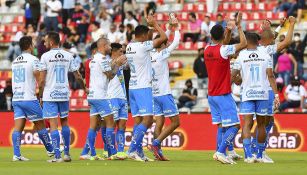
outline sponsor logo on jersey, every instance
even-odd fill
[[[57,90],[55,90],[50,93],[50,97],[54,99],[65,99],[69,96],[68,92],[64,92]]]
[[[247,91],[246,92],[246,97],[249,98],[263,98],[265,96],[266,92],[267,91],[262,90],[258,90],[260,91],[251,89]]]

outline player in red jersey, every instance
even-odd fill
[[[246,47],[246,39],[242,29],[241,24],[242,15],[240,12],[236,20],[236,24],[239,34],[240,40],[240,44],[230,45],[223,45],[225,38],[224,28],[220,25],[215,25],[210,31],[212,39],[212,44],[206,47],[204,51],[204,55],[205,63],[208,73],[208,99],[211,111],[212,119],[213,124],[218,124],[217,145],[217,151],[213,157],[216,160],[226,164],[234,164],[235,162],[231,159],[226,156],[226,148],[232,143],[235,136],[240,128],[240,121],[237,113],[235,101],[232,97],[231,92],[231,80],[230,61],[229,56],[234,54],[242,49]]]

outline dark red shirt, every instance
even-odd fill
[[[227,94],[231,93],[231,78],[230,63],[230,59],[226,59],[221,56],[220,50],[222,45],[209,45],[204,51],[204,55],[205,65],[207,69],[208,75],[208,95],[211,96],[218,96]]]
[[[91,58],[90,58],[86,60],[85,63],[85,75],[86,87],[89,88],[90,76],[90,71],[89,64],[91,60]]]

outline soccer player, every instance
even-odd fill
[[[268,91],[269,83],[272,88],[275,95],[274,104],[275,102],[275,107],[278,107],[279,103],[278,93],[274,75],[272,70],[273,68],[273,62],[270,56],[263,47],[258,47],[258,37],[256,33],[246,33],[247,44],[247,48],[241,51],[235,63],[233,72],[232,73],[232,77],[237,77],[237,75],[241,74],[242,80],[242,94],[240,108],[240,114],[244,115],[244,123],[242,135],[243,140],[243,144],[245,155],[245,162],[250,163],[254,163],[257,159],[257,162],[265,162],[262,157],[262,154],[265,148],[266,133],[265,128],[265,117],[267,114],[267,109],[269,96]],[[253,120],[254,115],[256,115],[258,133],[257,136],[257,155],[256,159],[252,156],[251,147],[251,131]]]
[[[291,15],[288,19],[290,25],[289,26],[286,37],[285,38],[282,42],[276,44],[272,44],[274,43],[274,39],[276,38],[270,27],[270,24],[266,21],[264,22],[265,26],[269,26],[264,29],[260,35],[261,38],[259,42],[260,44],[272,58],[273,60],[273,55],[278,52],[282,51],[282,50],[290,45],[292,41],[293,31],[294,31],[294,27],[296,20],[297,19],[292,16]],[[271,130],[274,125],[274,116],[273,118],[274,112],[274,94],[270,86],[269,88],[269,94],[268,113],[268,117],[266,117],[266,121],[265,122],[267,135]],[[268,162],[274,163],[274,161],[269,157],[265,151],[263,153],[263,157],[267,163]],[[252,139],[252,152],[256,154],[256,143],[257,139]],[[281,20],[281,25],[279,26],[282,26],[284,22],[285,21]],[[268,139],[269,139],[267,136],[266,144],[267,146]],[[276,33],[279,30],[275,30]]]
[[[175,30],[175,34],[173,42],[168,46],[165,41],[161,46],[157,48],[152,52],[151,51],[153,74],[153,83],[154,109],[154,115],[156,119],[156,124],[154,132],[154,140],[152,145],[148,145],[148,149],[152,152],[157,160],[164,161],[169,161],[163,154],[161,148],[161,142],[175,130],[180,125],[179,114],[177,106],[171,93],[169,82],[169,73],[168,62],[167,60],[170,56],[171,52],[177,48],[180,42],[180,33],[178,27],[178,23],[177,19],[173,19],[173,21],[170,25],[167,31],[165,32],[167,36],[169,36],[173,27]],[[165,121],[165,117],[170,118],[171,124],[167,126],[162,130]],[[154,38],[160,38],[159,34]]]
[[[89,88],[90,75],[90,71],[89,64],[95,54],[96,54],[97,50],[97,42],[94,42],[90,45],[91,57],[86,60],[85,65],[85,75],[86,87]],[[90,146],[89,148],[88,140],[86,140],[86,142],[84,146],[80,156],[79,159],[82,160],[88,160],[90,159],[90,155],[88,155],[88,154],[90,150]]]
[[[228,164],[233,164],[234,161],[226,157],[226,149],[228,145],[232,142],[235,136],[240,128],[240,121],[237,113],[236,106],[235,102],[231,95],[231,84],[230,65],[230,61],[229,56],[234,54],[242,49],[246,46],[246,39],[242,29],[241,24],[242,15],[243,14],[239,13],[236,23],[238,29],[240,40],[240,44],[230,45],[222,45],[224,38],[224,28],[220,25],[215,25],[210,31],[212,39],[213,44],[206,47],[204,52],[204,56],[206,67],[208,71],[208,99],[212,117],[212,123],[218,125],[218,132],[226,131],[218,140],[218,148],[216,152],[213,156],[214,159],[223,163]]]
[[[108,151],[108,155],[109,159],[117,159],[117,151],[115,146],[114,121],[112,108],[111,103],[108,97],[107,91],[109,82],[112,79],[116,76],[119,66],[123,65],[127,61],[124,55],[116,59],[112,60],[111,65],[107,57],[111,52],[111,48],[109,40],[105,38],[100,38],[97,42],[97,53],[93,57],[89,65],[90,69],[90,74],[89,93],[87,98],[91,108],[90,111],[90,126],[87,138],[91,153],[91,157],[90,160],[103,160],[96,154],[95,145],[96,131],[99,124],[102,119],[103,119],[106,125],[106,139]]]
[[[32,55],[34,47],[33,46],[32,37],[28,36],[25,36],[20,39],[19,43],[22,53],[13,61],[12,66],[12,84],[13,96],[12,103],[14,111],[14,118],[15,122],[14,131],[12,134],[12,140],[14,151],[13,161],[28,161],[30,160],[22,156],[20,152],[21,140],[21,135],[26,123],[26,119],[34,123],[36,129],[39,137],[43,143],[47,151],[48,156],[53,156],[54,154],[53,148],[50,139],[48,132],[45,127],[42,111],[41,107],[38,100],[36,96],[36,84],[39,78],[39,70],[40,66],[38,58]]]
[[[115,127],[117,127],[116,136],[116,143],[118,151],[117,155],[119,159],[123,159],[127,158],[127,154],[124,152],[125,140],[125,135],[126,123],[128,119],[128,107],[126,93],[125,82],[124,78],[123,71],[124,66],[121,66],[114,77],[110,82],[108,86],[108,93],[111,103],[114,114]],[[117,43],[112,43],[111,46],[112,50],[111,51],[111,55],[110,55],[112,60],[115,60],[120,57],[123,56],[123,48],[121,44]]]
[[[146,161],[146,156],[144,156],[142,145],[144,136],[148,128],[150,128],[153,122],[153,102],[152,87],[151,83],[152,79],[152,69],[150,51],[154,48],[160,47],[162,43],[167,42],[167,37],[163,30],[154,19],[153,15],[149,15],[147,18],[148,25],[154,27],[154,29],[158,31],[160,37],[154,40],[149,39],[148,30],[150,29],[146,26],[140,25],[136,27],[135,32],[135,41],[128,44],[126,50],[126,54],[130,68],[131,76],[129,83],[129,93],[131,112],[134,119],[134,124],[133,135],[130,147],[128,151],[128,157],[135,160],[140,161]]]
[[[44,119],[49,119],[50,123],[50,133],[52,141],[53,148],[55,152],[55,158],[47,161],[51,163],[54,162],[71,162],[71,157],[69,153],[70,141],[70,129],[68,125],[69,101],[69,94],[70,92],[68,80],[68,71],[73,72],[76,79],[87,92],[85,84],[81,75],[78,70],[80,66],[74,62],[74,58],[72,54],[59,48],[60,44],[60,38],[58,33],[54,32],[50,32],[46,35],[45,42],[46,48],[51,50],[42,55],[41,60],[41,67],[39,89],[39,96],[43,102],[43,115]],[[58,116],[60,116],[60,120],[62,128],[62,132],[61,132],[64,144],[64,156],[62,160],[60,149],[60,136],[58,130]]]

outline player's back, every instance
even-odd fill
[[[222,57],[220,51],[222,45],[210,45],[205,48],[204,55],[205,63],[208,73],[208,95],[213,96],[217,96],[226,94],[231,93],[230,64],[230,60]]]
[[[69,91],[68,72],[73,72],[78,70],[79,67],[80,66],[74,63],[74,58],[72,54],[64,50],[60,49],[52,49],[41,56],[41,62],[42,70],[43,70],[47,71],[46,80],[43,96],[43,101],[68,101],[69,99]]]
[[[109,98],[115,98],[126,99],[125,79],[124,80],[123,69],[121,66],[118,71],[116,75],[112,80],[110,80],[108,87],[108,92]]]
[[[242,50],[239,54],[236,62],[234,66],[236,70],[237,69],[241,70],[242,78],[243,82],[242,83],[243,92],[242,93],[242,101],[251,100],[259,100],[268,99],[268,86],[269,86],[266,72],[267,68],[271,68],[272,66],[272,62],[270,57],[263,48],[258,47],[257,49],[246,49]]]
[[[136,89],[147,88],[151,87],[152,75],[152,68],[151,61],[150,52],[153,48],[153,42],[151,41],[147,41],[143,42],[133,42],[128,44],[126,50],[126,57],[127,57],[130,68],[131,76],[129,83],[129,89]]]
[[[28,53],[23,53],[14,60],[12,64],[12,79],[13,101],[22,101],[33,100],[37,100],[36,93],[36,81],[33,72],[39,70],[39,59],[34,56]]]
[[[100,53],[96,53],[93,57],[89,64],[90,72],[90,77],[89,90],[88,99],[106,99],[107,97],[107,92],[109,81],[109,80],[105,74],[104,73],[104,72],[112,70],[111,69],[109,62],[106,58],[106,56],[105,56]]]
[[[153,89],[153,95],[156,96],[160,96],[168,94],[172,93],[171,92],[171,91],[169,83],[169,70],[167,58],[170,56],[170,53],[168,53],[167,49],[163,49],[165,50],[161,50],[160,52],[156,51],[151,52],[152,61],[152,65],[153,71],[152,70],[153,77],[153,81],[152,85]]]

